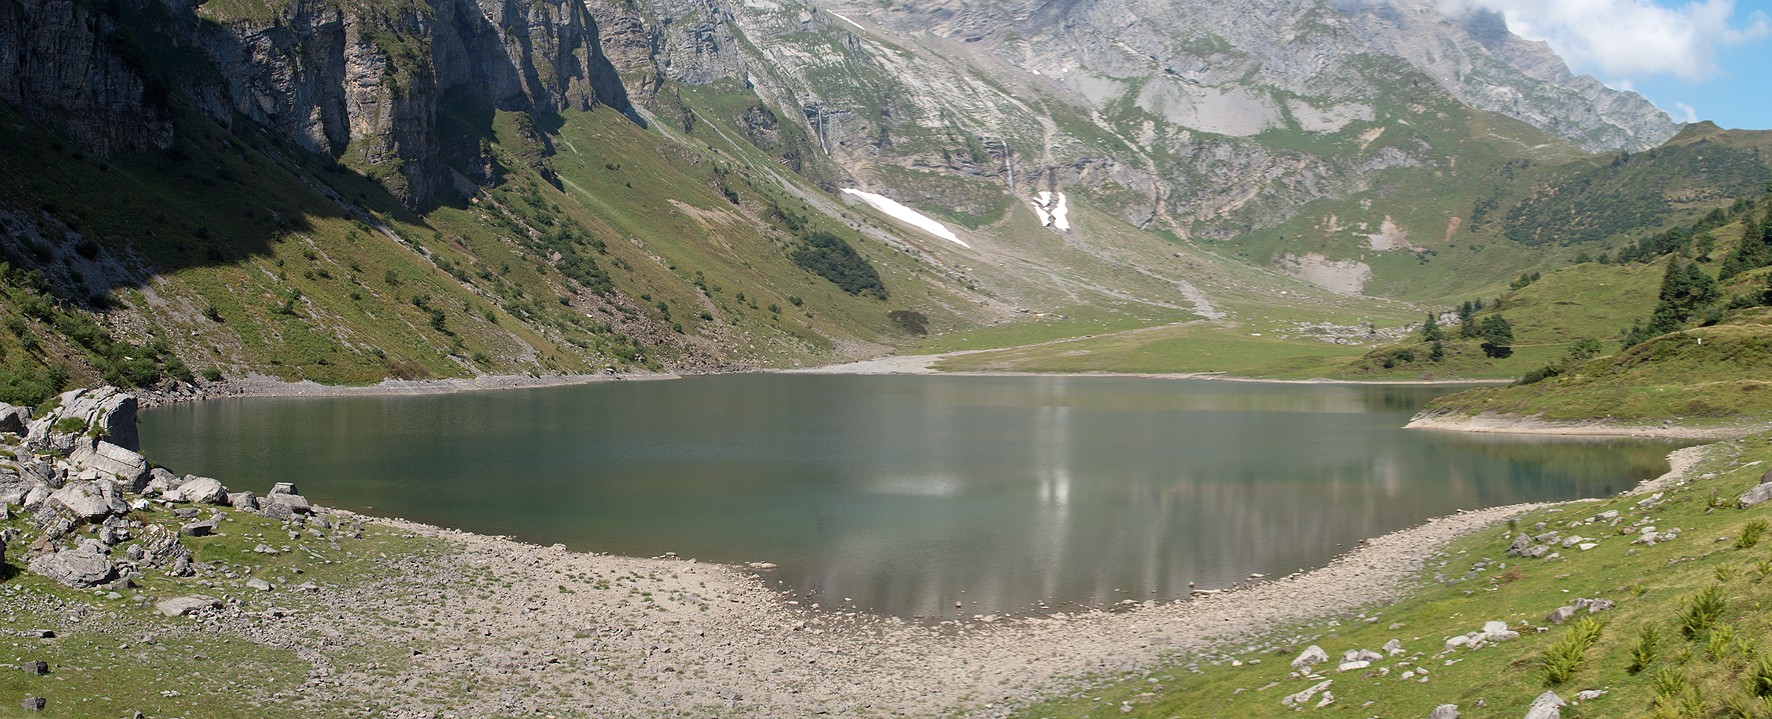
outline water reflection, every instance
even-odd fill
[[[711,561],[776,561],[784,586],[829,606],[854,605],[902,615],[951,616],[1186,596],[1189,584],[1220,587],[1256,572],[1279,574],[1322,564],[1355,542],[1461,508],[1615,493],[1664,469],[1665,444],[1401,431],[1407,416],[1442,389],[1425,387],[1291,386],[1121,378],[738,376],[431,397],[221,401],[145,412],[142,438],[152,458],[179,470],[211,474],[248,489],[291,480],[325,503],[581,549],[649,555],[670,551]]]

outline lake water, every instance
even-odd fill
[[[1669,443],[1455,434],[1399,429],[1428,399],[1450,389],[1419,386],[1282,385],[1132,378],[739,375],[432,396],[220,400],[144,411],[140,431],[148,457],[177,471],[218,477],[232,488],[264,492],[275,481],[291,481],[320,504],[584,550],[650,556],[671,552],[709,562],[776,562],[770,580],[828,608],[853,607],[911,617],[951,617],[1186,597],[1190,585],[1222,587],[1256,572],[1275,576],[1322,565],[1357,542],[1463,508],[1608,495],[1665,471]]]

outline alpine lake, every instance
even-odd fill
[[[1657,441],[1470,434],[1401,429],[1428,400],[1456,386],[1278,384],[1123,377],[743,375],[418,396],[226,399],[160,407],[143,412],[140,427],[145,453],[156,463],[257,493],[288,480],[318,504],[588,551],[738,564],[768,562],[763,579],[805,604],[878,612],[929,621],[980,614],[1063,611],[1187,597],[1191,588],[1222,588],[1259,573],[1271,577],[1321,566],[1361,541],[1463,509],[1610,495],[1665,472],[1673,444]]]

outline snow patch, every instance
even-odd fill
[[[866,31],[865,28],[854,21],[839,13],[834,12],[830,12],[830,14],[838,18],[860,30]]]
[[[843,188],[842,193],[854,195],[876,209],[898,220],[937,237],[970,249],[970,245],[960,239],[941,223],[893,200],[880,195],[851,188]]]
[[[1053,197],[1053,193],[1046,191],[1039,191],[1038,198],[1031,203],[1043,226],[1055,228],[1062,231],[1067,231],[1071,228],[1068,219],[1068,208],[1066,195],[1062,192]]]

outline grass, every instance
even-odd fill
[[[1740,535],[1749,523],[1766,519],[1768,508],[1713,509],[1707,499],[1713,490],[1729,498],[1754,486],[1772,454],[1772,433],[1712,445],[1686,484],[1667,489],[1659,505],[1639,506],[1639,495],[1537,509],[1518,518],[1520,532],[1559,531],[1601,538],[1593,550],[1561,549],[1557,560],[1524,560],[1504,556],[1512,535],[1506,526],[1496,526],[1459,539],[1432,557],[1418,586],[1404,599],[1302,626],[1280,627],[1207,653],[1178,655],[1146,674],[1105,678],[1074,694],[1018,710],[1017,717],[1294,717],[1278,700],[1317,681],[1291,676],[1287,661],[1307,644],[1318,644],[1333,654],[1399,639],[1407,653],[1364,672],[1331,675],[1336,702],[1327,712],[1350,706],[1362,716],[1425,716],[1441,703],[1456,703],[1467,715],[1517,717],[1552,678],[1565,700],[1581,689],[1607,688],[1606,696],[1565,711],[1565,716],[1718,716],[1730,706],[1751,704],[1772,681],[1772,666],[1759,683],[1762,651],[1772,637],[1772,617],[1761,608],[1768,580],[1749,571],[1766,557],[1762,547],[1739,550],[1710,538]],[[1614,609],[1584,617],[1605,626],[1574,624],[1544,632],[1525,627],[1519,639],[1441,656],[1445,638],[1479,629],[1488,620],[1548,627],[1544,616],[1578,596],[1616,600]],[[1624,517],[1619,528],[1640,522],[1686,530],[1678,540],[1649,547],[1630,544],[1631,538],[1606,522],[1569,525],[1615,509]],[[1699,609],[1703,631],[1689,637],[1682,631],[1691,609]],[[1428,668],[1428,682],[1398,680],[1409,666]],[[1553,658],[1559,668],[1554,678],[1546,660]],[[1717,568],[1730,569],[1719,583]]]
[[[947,371],[1102,372],[1141,373],[1202,373],[1233,372],[1240,376],[1283,378],[1306,378],[1320,376],[1353,356],[1355,351],[1344,346],[1309,340],[1260,337],[1228,327],[1198,324],[1129,331],[1104,336],[1074,339],[1035,346],[951,357],[938,363],[936,368]]]

